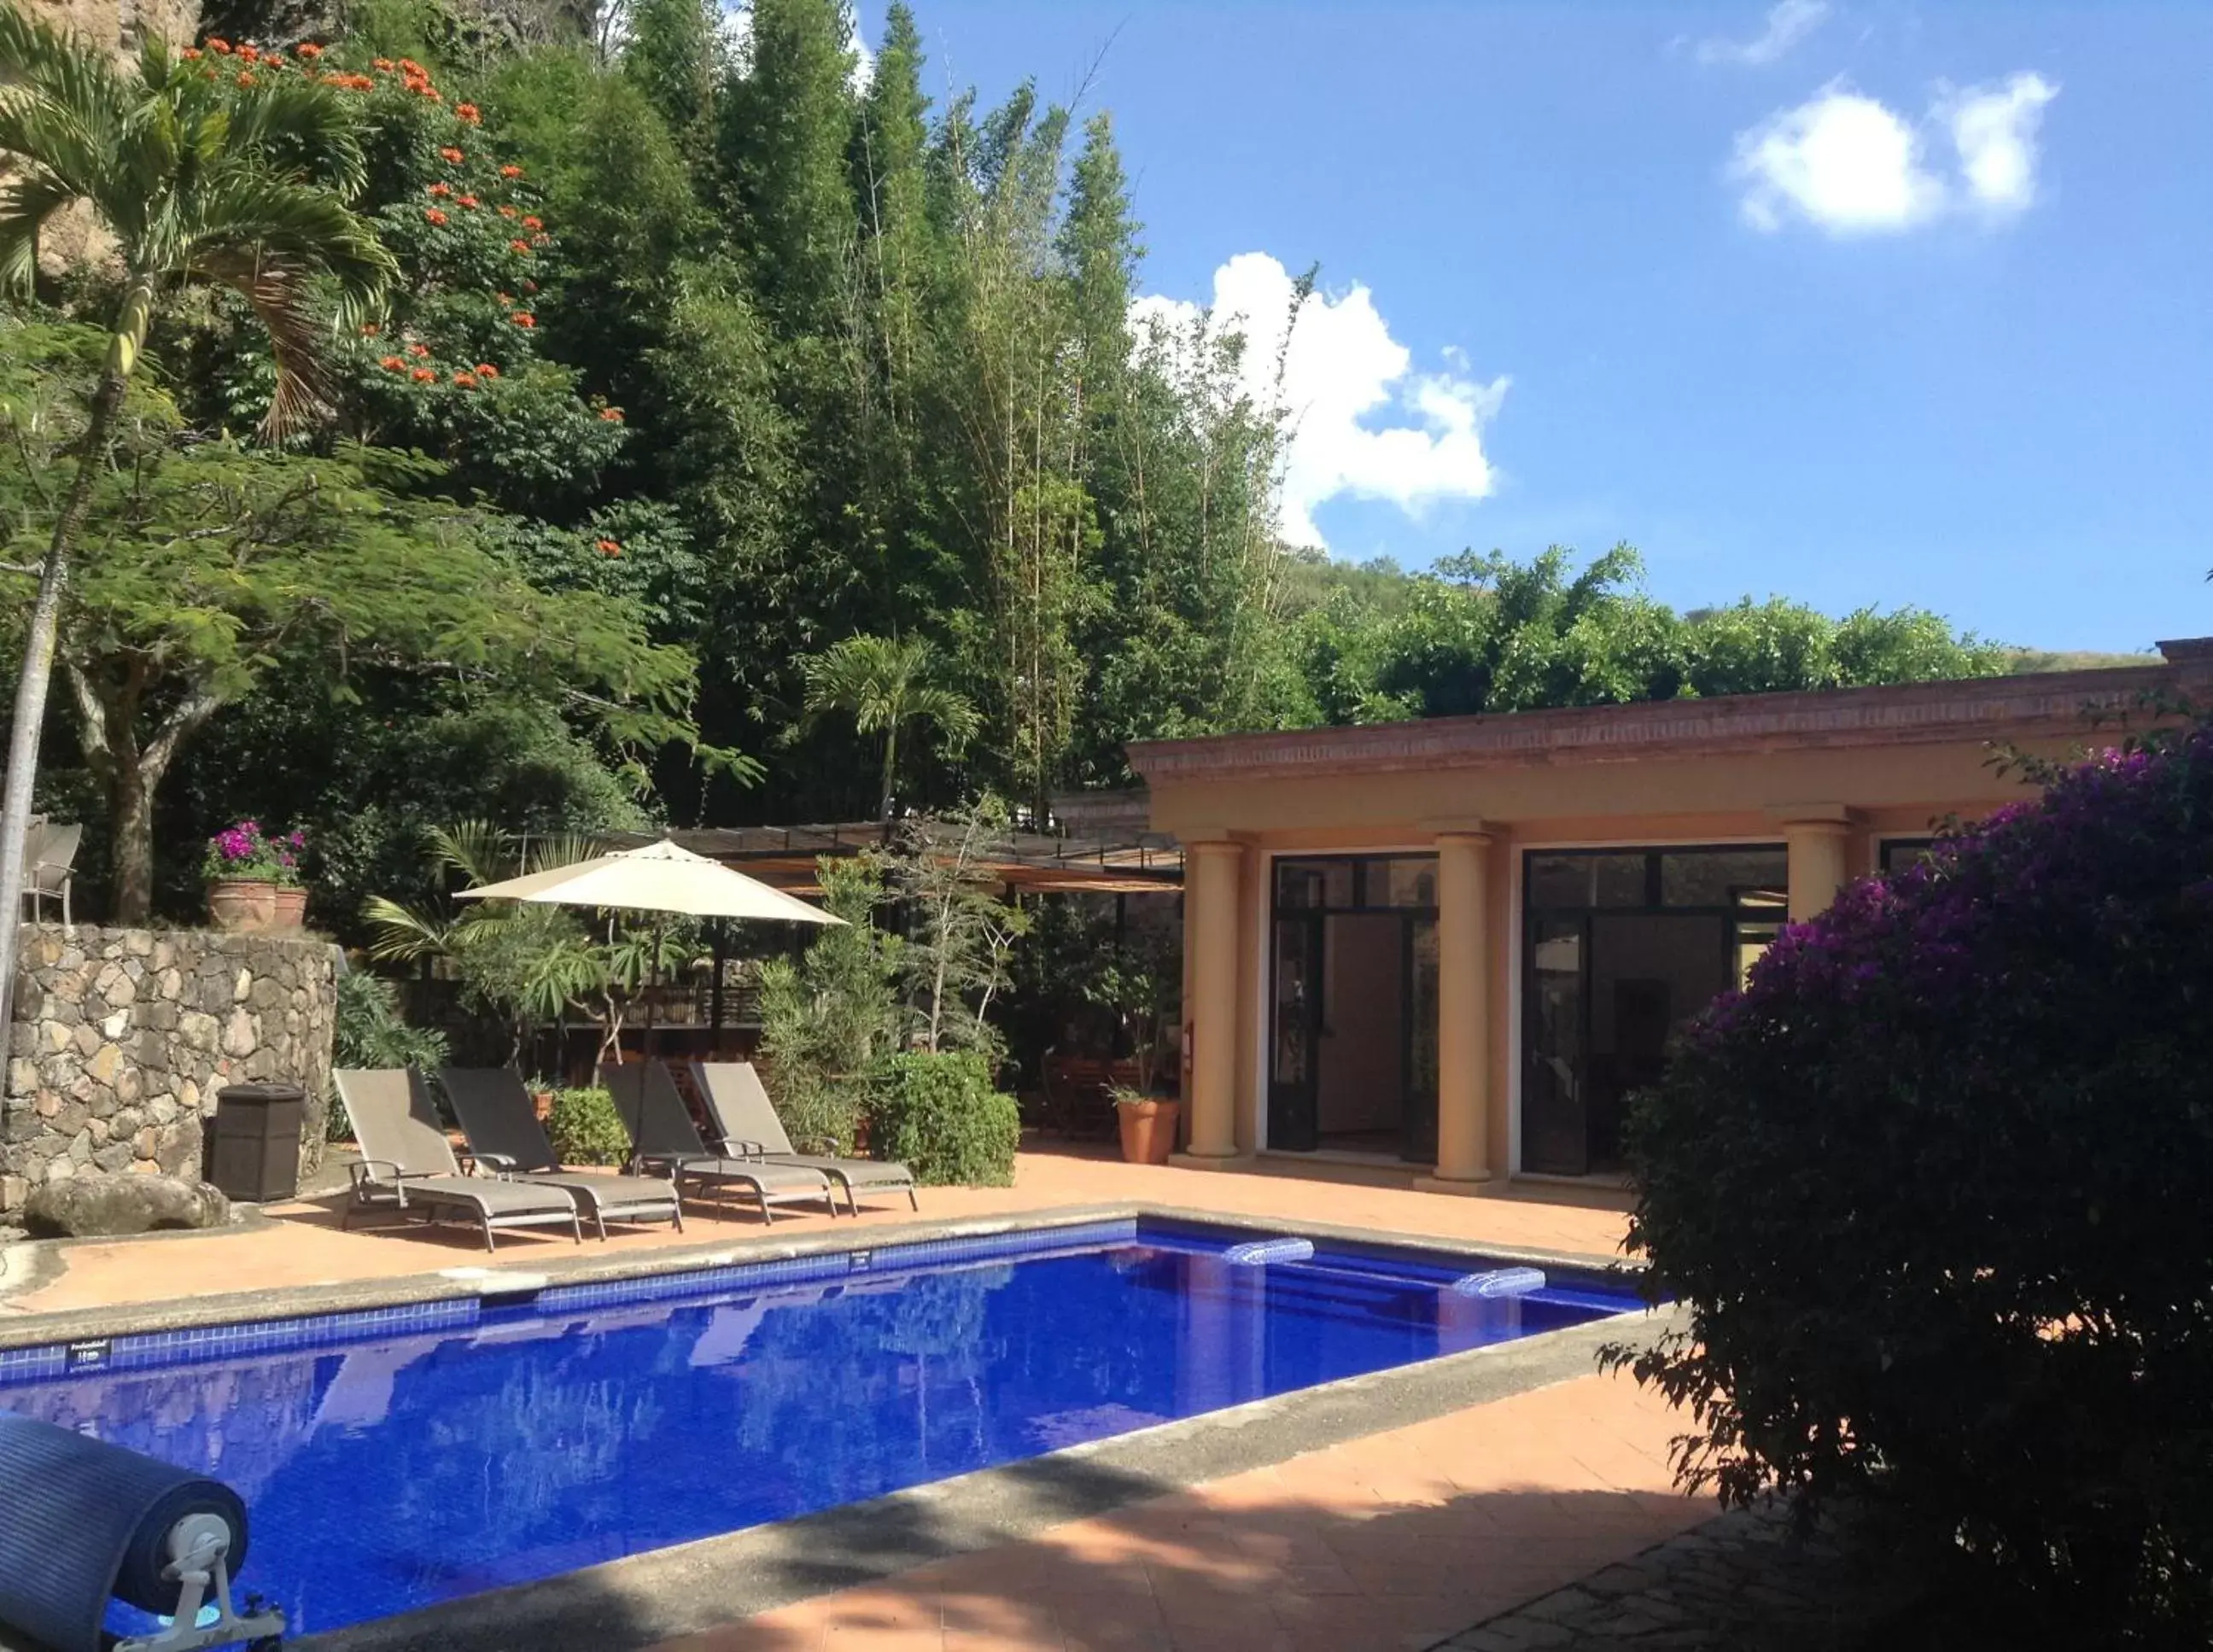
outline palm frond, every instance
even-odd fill
[[[258,158],[282,176],[327,189],[345,201],[357,195],[367,180],[359,125],[351,107],[329,88],[307,77],[286,76],[267,79],[230,103],[226,148],[232,158]]]
[[[372,932],[368,951],[373,960],[389,962],[418,962],[426,958],[448,955],[453,949],[452,926],[411,910],[386,897],[372,897],[363,906],[363,917]]]
[[[437,871],[456,873],[475,886],[498,881],[511,875],[514,866],[513,842],[508,832],[481,819],[465,820],[430,830],[429,863]]]
[[[20,296],[31,293],[37,272],[37,252],[41,232],[56,213],[79,198],[76,191],[42,168],[30,164],[0,190],[0,292]]]

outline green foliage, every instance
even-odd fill
[[[1703,1015],[1630,1120],[1638,1196],[1630,1244],[1653,1261],[1652,1289],[1686,1301],[1689,1325],[1631,1362],[1691,1417],[1678,1461],[1686,1478],[1741,1503],[1775,1485],[1809,1503],[1860,1489],[1895,1497],[2052,1609],[2051,1643],[2195,1643],[2213,1611],[2213,1459],[2201,1421],[2213,1374],[2213,1234],[2204,1191],[2213,1174],[2213,1081],[2202,1039],[2213,966],[2213,728],[2203,725],[2058,772],[2045,794],[1942,840],[1925,863],[1848,887],[1823,917],[1786,930],[1734,994]]]
[[[782,1115],[795,1142],[852,1142],[878,1067],[896,1046],[901,1015],[897,991],[905,943],[874,927],[874,915],[885,900],[884,871],[875,856],[823,859],[817,863],[825,909],[845,921],[842,926],[824,928],[796,966],[785,960],[768,960],[759,969],[763,1059],[772,1077]]]
[[[546,1127],[548,1137],[563,1165],[600,1166],[622,1164],[631,1151],[631,1138],[611,1093],[603,1088],[557,1089]]]
[[[873,1096],[869,1110],[871,1150],[876,1156],[907,1164],[924,1185],[1011,1186],[1021,1127],[1017,1106],[1013,1096],[995,1090],[989,1060],[974,1052],[913,1052],[892,1057]]]
[[[402,1013],[394,984],[362,969],[349,969],[337,977],[332,1065],[345,1070],[379,1070],[413,1066],[429,1072],[445,1064],[448,1054],[447,1039],[441,1031],[409,1025]],[[334,1105],[327,1110],[332,1140],[347,1139],[350,1128],[342,1108]]]
[[[973,706],[958,692],[934,680],[942,665],[937,650],[926,638],[891,639],[859,635],[805,660],[806,710],[810,716],[834,710],[848,714],[860,735],[881,735],[884,743],[879,818],[892,818],[899,735],[913,722],[931,724],[950,750],[956,751],[977,731],[978,719]]]
[[[988,856],[1009,829],[1003,802],[988,796],[937,819],[910,819],[901,823],[885,864],[887,886],[904,920],[905,942],[899,952],[902,983],[912,1023],[908,1041],[924,1051],[973,1050],[988,1058],[995,1070],[1005,1043],[990,1018],[995,1001],[1012,983],[1010,957],[1030,924],[1021,906],[1001,898],[999,884],[988,867]]]

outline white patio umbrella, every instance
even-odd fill
[[[652,912],[655,917],[649,985],[655,984],[663,917],[668,914],[838,925],[844,920],[715,861],[686,850],[667,839],[637,848],[611,853],[457,893],[456,899],[512,899],[523,902]],[[651,1058],[653,1026],[650,996],[643,1040],[647,1058]],[[632,1119],[633,1141],[641,1121]]]

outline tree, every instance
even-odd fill
[[[326,458],[246,448],[233,442],[177,442],[174,408],[147,390],[128,399],[113,442],[127,462],[96,474],[84,515],[103,549],[71,584],[60,619],[57,653],[75,703],[80,750],[108,797],[114,913],[121,922],[144,922],[151,905],[154,796],[180,749],[221,709],[253,692],[277,660],[320,648],[356,670],[422,672],[565,706],[599,732],[613,754],[689,738],[690,656],[647,641],[636,605],[590,590],[559,591],[533,584],[485,543],[481,514],[418,497],[438,472],[429,461],[348,446]],[[0,334],[0,516],[19,538],[36,530],[46,453],[82,438],[65,413],[101,342],[91,330],[26,326]]]
[[[13,983],[25,841],[60,613],[75,546],[112,452],[118,418],[158,300],[180,283],[214,283],[239,293],[268,332],[278,370],[267,420],[273,433],[299,425],[318,404],[314,347],[326,322],[352,323],[375,302],[393,270],[391,258],[344,203],[364,179],[358,136],[337,91],[311,72],[272,64],[223,74],[173,54],[159,33],[150,33],[135,65],[120,71],[102,51],[34,21],[10,3],[0,9],[0,151],[14,155],[15,171],[0,197],[0,285],[18,295],[32,288],[40,231],[58,213],[81,204],[114,239],[120,277],[97,381],[88,402],[70,485],[52,504],[52,518],[14,705],[4,799],[0,807],[0,1001]]]
[[[1004,1041],[988,1018],[994,1000],[1013,984],[1009,954],[1028,927],[1027,913],[1004,899],[985,860],[993,842],[1004,837],[1009,824],[1004,803],[988,796],[936,819],[904,821],[887,862],[887,885],[907,921],[906,943],[901,954],[906,995],[917,1023],[911,1042],[924,1051],[978,1050],[997,1060]]]
[[[805,661],[808,715],[817,716],[833,710],[850,714],[860,735],[881,735],[884,741],[878,818],[892,820],[899,740],[902,728],[919,722],[933,725],[954,753],[974,734],[980,722],[971,701],[938,680],[942,658],[934,645],[923,637],[893,638],[862,635],[847,638]]]

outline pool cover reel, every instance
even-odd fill
[[[1533,1267],[1518,1266],[1474,1273],[1454,1281],[1449,1289],[1457,1294],[1486,1299],[1516,1296],[1544,1289],[1547,1282],[1545,1273]]]
[[[1222,1253],[1225,1261],[1236,1265],[1255,1265],[1272,1263],[1308,1261],[1314,1256],[1314,1247],[1310,1241],[1300,1238],[1278,1237],[1271,1239],[1250,1241],[1231,1245]]]
[[[190,1652],[247,1641],[275,1647],[285,1629],[283,1615],[249,1596],[244,1618],[234,1611],[229,1574],[247,1555],[247,1524],[244,1503],[227,1485],[34,1418],[0,1412],[0,1621],[62,1652],[101,1652],[105,1615],[111,1596],[169,1620],[155,1633],[117,1642],[114,1652]]]

